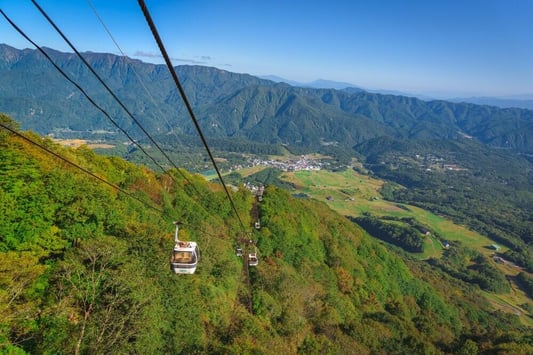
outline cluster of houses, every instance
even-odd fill
[[[462,171],[467,169],[462,167],[457,164],[449,163],[445,163],[444,159],[440,157],[435,156],[431,154],[428,154],[424,156],[417,154],[416,153],[415,157],[417,161],[421,161],[426,171],[438,170],[457,171]]]
[[[279,160],[269,159],[253,158],[250,162],[250,166],[264,166],[276,168],[285,171],[313,170],[321,170],[323,166],[329,164],[319,160],[309,159],[303,155],[298,159],[292,159],[284,161]],[[234,169],[244,168],[242,166],[234,167]]]

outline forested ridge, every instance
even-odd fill
[[[343,90],[303,88],[209,67],[184,65],[175,68],[206,135],[222,139],[233,139],[264,144],[282,144],[316,153],[325,144],[334,144],[347,149],[377,137],[391,137],[407,139],[454,139],[466,135],[486,145],[531,154],[533,145],[528,137],[533,134],[533,110],[502,108],[437,100],[425,101],[411,97],[375,94],[359,90]],[[0,73],[3,79],[0,85],[0,110],[16,117],[25,129],[31,129],[42,134],[53,134],[57,137],[98,139],[108,141],[124,141],[119,133],[99,111],[88,105],[85,97],[62,77],[38,51],[29,49],[19,50],[0,43]],[[115,92],[148,131],[166,134],[170,130],[185,135],[196,136],[196,132],[186,113],[184,105],[177,104],[179,96],[165,67],[106,53],[86,52],[83,56]],[[74,55],[45,48],[50,57],[107,110],[120,126],[137,138],[144,136]],[[137,72],[153,98],[148,98],[133,72]],[[169,125],[162,117],[173,117]]]
[[[262,228],[250,235],[256,242],[261,263],[250,271],[249,286],[244,277],[242,260],[234,254],[235,241],[242,237],[238,220],[230,207],[222,188],[186,171],[158,173],[115,157],[102,157],[85,147],[74,149],[65,148],[28,131],[25,135],[133,195],[135,199],[118,191],[57,159],[19,137],[0,128],[0,351],[10,353],[265,353],[488,353],[528,354],[533,350],[531,329],[522,325],[516,316],[496,311],[480,296],[479,289],[454,279],[422,262],[407,263],[368,236],[355,224],[316,201],[294,198],[283,189],[268,185],[259,208]],[[173,223],[176,219],[182,222],[182,238],[199,242],[202,257],[195,275],[171,275],[168,264],[173,244]],[[252,230],[251,210],[255,200],[248,190],[240,187],[231,194],[243,223]],[[15,122],[2,114],[2,124],[18,129]]]

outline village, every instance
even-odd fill
[[[426,171],[438,170],[443,171],[441,170],[454,171],[463,171],[468,169],[462,167],[457,164],[451,163],[446,163],[444,158],[438,157],[431,154],[428,154],[424,156],[417,154],[415,156],[416,160],[422,164]]]
[[[463,167],[456,163],[447,161],[443,158],[430,153],[425,155],[419,154],[414,154],[414,156],[408,155],[403,155],[396,153],[387,157],[387,159],[380,162],[381,165],[388,164],[393,169],[399,168],[400,166],[413,165],[429,173],[437,171],[465,171],[469,169]]]
[[[322,169],[330,164],[322,159],[313,159],[302,155],[297,159],[291,159],[285,160],[253,158],[248,161],[246,165],[239,164],[235,165],[230,168],[230,171],[238,170],[243,168],[259,166],[264,166],[274,168],[287,172],[305,170],[313,170],[317,171]]]

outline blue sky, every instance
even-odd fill
[[[175,65],[196,64],[216,67],[230,71],[255,75],[274,75],[302,82],[309,82],[319,78],[352,83],[366,89],[385,89],[441,97],[533,95],[533,0],[328,0],[145,0]],[[157,47],[143,17],[136,0],[38,0],[40,4],[80,51],[119,53],[90,7],[91,2],[123,50],[127,55],[149,62],[162,63]],[[37,44],[63,51],[70,51],[68,47],[42,17],[29,0],[0,0],[0,6]],[[19,48],[33,48],[14,31],[4,19],[0,18],[0,42]]]

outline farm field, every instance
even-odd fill
[[[281,179],[293,183],[297,191],[306,194],[311,197],[325,202],[333,209],[343,215],[357,217],[366,212],[379,216],[408,217],[414,218],[444,239],[452,241],[461,241],[465,246],[476,249],[485,255],[490,255],[494,252],[488,247],[495,242],[463,226],[455,224],[449,220],[417,207],[383,200],[379,190],[384,182],[366,175],[360,174],[353,170],[346,170],[342,172],[333,172],[322,170],[320,171],[307,171],[287,172],[282,174]],[[442,247],[436,238],[431,238],[432,242],[428,240],[427,243],[433,244],[435,253],[425,253],[424,258],[439,255]]]
[[[470,230],[464,226],[458,225],[447,219],[415,206],[398,203],[384,200],[379,192],[385,181],[360,173],[352,169],[347,170],[334,172],[326,170],[303,170],[291,172],[283,172],[279,179],[291,183],[295,188],[295,193],[304,194],[314,199],[325,202],[328,206],[343,216],[358,217],[367,212],[377,216],[388,216],[400,218],[411,217],[435,233],[443,239],[451,241],[460,241],[464,246],[475,249],[488,257],[495,252],[490,247],[494,241],[474,231]],[[426,240],[425,253],[413,255],[419,259],[426,259],[432,257],[439,257],[442,253],[443,247],[440,240],[432,233]],[[246,177],[265,169],[265,166],[254,166],[237,171],[241,176]],[[508,275],[516,275],[519,271],[501,267],[502,271]],[[505,246],[500,251],[505,252]]]

